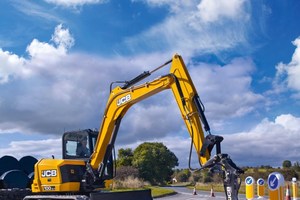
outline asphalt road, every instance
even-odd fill
[[[214,193],[215,197],[211,197],[210,191],[202,191],[196,190],[196,195],[193,194],[193,190],[185,187],[167,187],[177,192],[177,194],[165,197],[159,198],[157,199],[164,200],[191,200],[195,199],[210,200],[216,200],[220,199],[225,200],[225,193],[215,192]],[[239,195],[239,200],[246,200],[245,195]]]

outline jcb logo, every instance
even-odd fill
[[[131,100],[131,95],[129,94],[117,100],[117,106],[119,106]]]
[[[57,170],[42,170],[41,176],[44,177],[56,177],[57,175]]]

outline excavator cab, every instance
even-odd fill
[[[70,131],[66,132],[63,134],[62,141],[63,142],[62,147],[62,155],[63,159],[71,159],[82,160],[86,163],[89,159],[94,150],[96,142],[99,132],[98,130],[84,129],[86,130]],[[110,156],[108,157],[106,165],[103,176],[103,180],[106,180],[105,187],[105,188],[109,188],[113,178],[114,178],[116,172],[113,160],[114,160],[114,152],[111,152]]]
[[[62,152],[63,150],[62,155],[63,159],[82,159],[87,160],[90,156],[94,149],[95,143],[98,136],[98,131],[96,131],[89,129],[85,129],[87,130],[71,131],[66,132],[63,134],[62,143],[63,141],[62,147],[63,145]]]

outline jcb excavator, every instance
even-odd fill
[[[234,164],[227,154],[222,154],[220,142],[224,139],[220,136],[212,135],[204,113],[204,107],[201,102],[187,69],[180,55],[175,54],[173,58],[162,65],[151,71],[146,71],[131,80],[122,83],[116,82],[120,85],[112,89],[112,86],[100,129],[98,134],[90,130],[86,130],[75,132],[68,132],[63,135],[63,159],[42,159],[35,165],[34,174],[34,179],[31,187],[33,195],[25,197],[26,200],[33,199],[106,199],[101,196],[107,192],[100,192],[99,189],[109,185],[113,177],[114,169],[112,156],[115,142],[122,119],[131,106],[164,90],[171,89],[173,93],[186,126],[191,138],[191,153],[193,145],[198,156],[200,169],[208,168],[221,170],[224,178],[224,188],[228,200],[237,200],[238,192],[240,184],[239,175],[244,172]],[[171,64],[170,70],[168,74],[161,76],[151,81],[147,81],[141,84],[136,84],[163,67]],[[126,196],[121,196],[111,192],[109,199],[153,199],[149,195],[145,197],[143,194],[137,192]],[[77,148],[81,148],[85,145],[84,140],[86,140],[88,148],[84,147],[86,151],[82,154],[78,153]],[[211,152],[214,146],[216,146],[216,155],[211,158]],[[202,125],[207,133],[205,138]]]

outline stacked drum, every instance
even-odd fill
[[[10,189],[17,188],[21,189],[30,188],[33,179],[34,167],[38,160],[35,158],[31,156],[25,156],[18,160],[15,157],[6,155],[0,158],[0,189]]]

